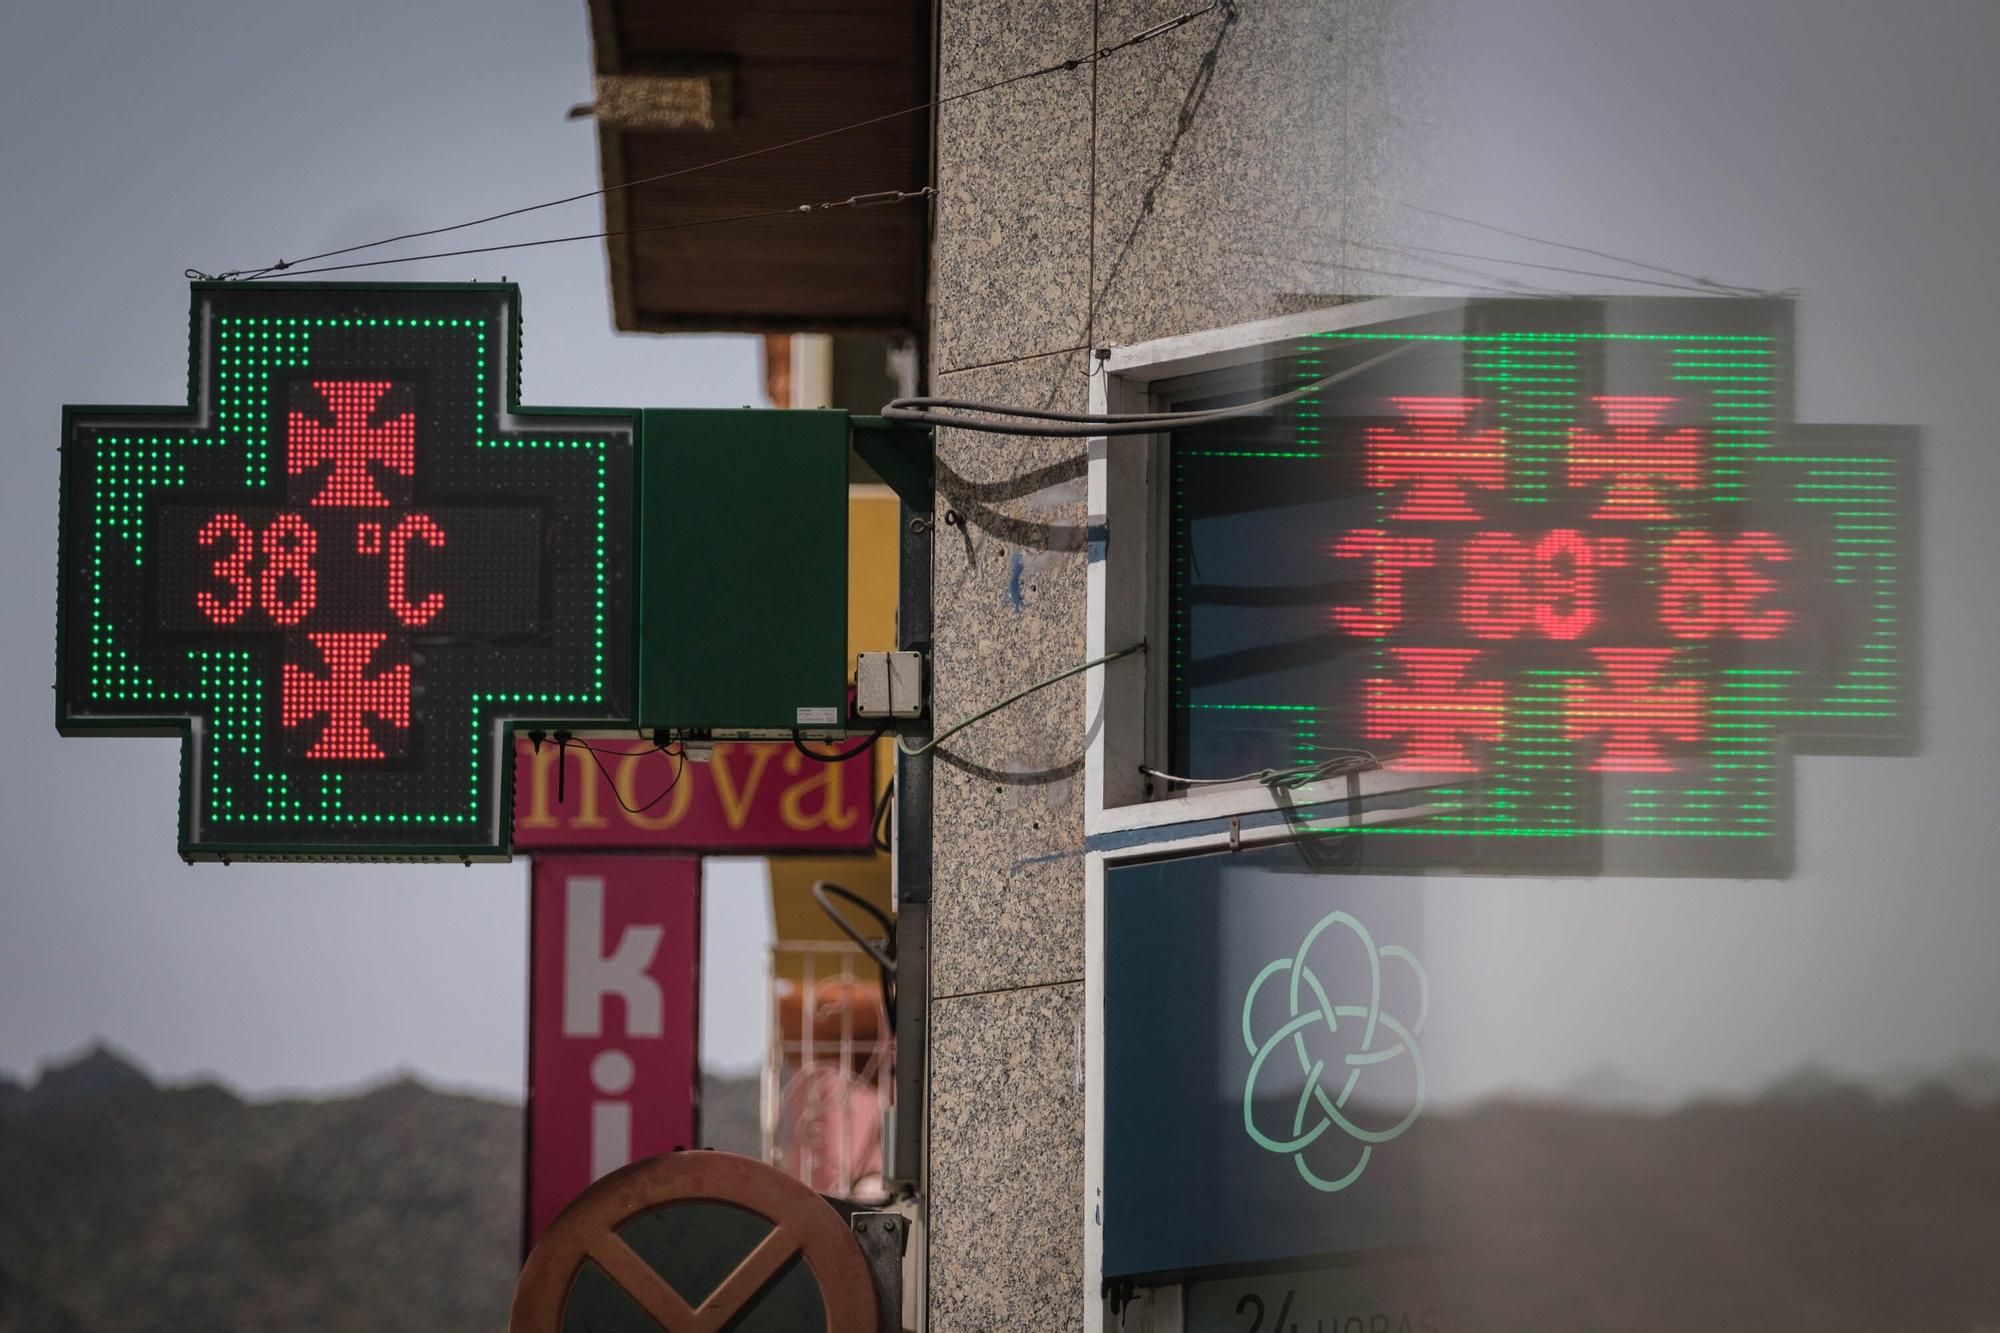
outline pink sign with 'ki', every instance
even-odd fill
[[[526,1241],[531,1246],[561,1209],[594,1180],[632,1161],[695,1146],[698,1060],[699,859],[662,855],[535,856],[532,878]]]

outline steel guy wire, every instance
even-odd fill
[[[1396,279],[1433,286],[1467,288],[1499,295],[1536,294],[1534,290],[1517,283],[1501,286],[1472,281],[1444,274],[1419,274],[1350,263],[1332,259],[1321,259],[1282,255],[1252,250],[1238,250],[1240,254],[1305,268],[1329,269]],[[1495,283],[1506,283],[1510,281],[1495,275],[1485,275],[1493,278]],[[1422,262],[1441,263],[1420,256],[1409,256]],[[1442,263],[1440,267],[1453,268],[1462,267]]]
[[[824,212],[848,208],[857,209],[932,197],[935,188],[926,186],[912,190],[876,192],[840,200],[720,217],[589,232],[535,240],[439,252],[287,270],[285,276],[301,276],[445,258],[492,253],[581,241]],[[276,268],[240,275],[239,281],[253,281],[280,275]],[[230,278],[228,274],[213,277],[188,269],[188,278],[218,280]]]
[[[1413,204],[1403,202],[1402,206],[1426,215],[1460,223],[1535,243],[1582,253],[1679,278],[1706,288],[1744,296],[1759,296],[1769,294],[1760,289],[1727,283],[1664,266],[1627,257],[1587,246],[1549,239],[1490,223]]]
[[[937,108],[1026,81],[1097,64],[1113,55],[1159,38],[1217,11],[1232,11],[1237,0],[1212,0],[1207,4],[1168,18],[1122,40],[1061,61],[907,107],[804,136],[682,168],[434,228],[422,229],[288,260],[281,259],[262,269],[234,270],[208,276],[189,269],[189,276],[213,280],[254,279],[297,270],[298,266],[413,239],[444,234],[705,171],[807,144]],[[648,229],[635,228],[539,242],[523,242],[523,246],[628,234]],[[479,249],[411,257],[401,262],[489,252]],[[774,213],[715,220],[738,221]],[[311,270],[317,272],[335,271],[333,267]],[[358,265],[333,266],[339,268],[363,267]]]
[[[1700,285],[1583,269],[1412,244],[1404,248],[1423,254],[1443,255],[1489,263],[1497,263],[1548,271],[1677,290],[1690,291],[1706,295],[1727,295],[1739,297],[1755,294],[1747,291],[1724,288],[1713,284]]]
[[[1548,295],[1565,296],[1575,294],[1563,290],[1529,284],[1511,277],[1421,254],[1402,246],[1349,239],[1346,244],[1360,249],[1400,255],[1416,262],[1477,277],[1497,285],[1496,290],[1531,295]]]

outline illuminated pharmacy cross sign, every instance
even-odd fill
[[[511,289],[197,287],[197,409],[181,415],[125,409],[72,409],[65,454],[62,725],[185,732],[183,854],[469,856],[506,850],[505,726],[627,719],[630,417],[524,418],[499,407],[512,388],[503,357],[514,322]]]

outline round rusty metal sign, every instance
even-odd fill
[[[866,1261],[847,1224],[814,1192],[790,1175],[746,1157],[711,1151],[687,1151],[642,1161],[612,1172],[585,1190],[551,1224],[526,1259],[512,1304],[508,1333],[560,1333],[567,1327],[648,1327],[644,1320],[669,1333],[715,1333],[722,1329],[822,1327],[829,1333],[876,1333],[878,1300]]]

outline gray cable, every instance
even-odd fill
[[[1421,343],[1411,342],[1286,393],[1251,402],[1218,409],[1137,413],[1068,413],[952,399],[921,397],[896,399],[883,408],[882,415],[892,420],[997,434],[1075,438],[1146,434],[1172,427],[1199,426],[1258,414],[1311,396],[1416,349]],[[978,412],[985,416],[957,416],[956,412]],[[1037,421],[1060,423],[1052,425],[1022,424]]]
[[[829,920],[887,974],[894,974],[896,961],[892,952],[882,944],[862,935],[849,919],[827,899],[829,894],[843,899],[862,909],[883,928],[885,940],[894,941],[895,923],[880,909],[855,892],[826,880],[819,880],[810,885],[810,894]]]
[[[1122,649],[1094,658],[1039,681],[960,721],[918,746],[908,746],[900,735],[896,742],[899,752],[914,757],[934,751],[941,743],[981,720],[1010,706],[1028,695],[1093,668],[1119,659],[1144,649],[1147,642],[1143,639]]]

